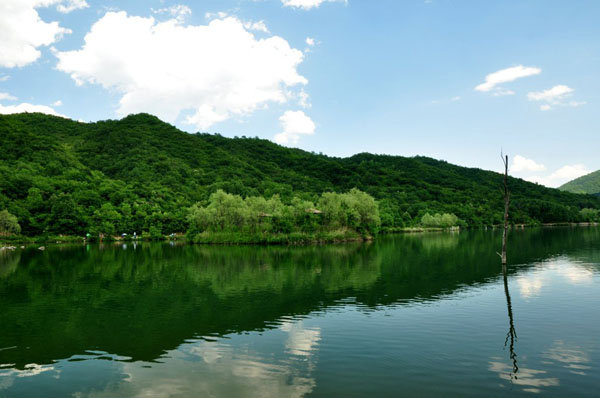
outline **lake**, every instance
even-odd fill
[[[48,246],[44,252],[35,247],[0,252],[0,397],[382,397],[415,396],[423,397],[530,396],[571,397],[599,396],[600,378],[600,228],[554,228],[510,231],[508,243],[508,273],[505,284],[497,251],[501,242],[501,230],[383,236],[373,242],[297,247],[210,246],[158,243]]]

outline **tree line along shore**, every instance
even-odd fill
[[[152,218],[143,220],[143,224],[129,211],[120,212],[108,203],[104,205],[92,215],[85,233],[85,240],[139,240],[184,239],[198,243],[297,243],[345,241],[371,239],[382,231],[382,219],[391,216],[380,211],[377,201],[370,195],[355,188],[344,193],[325,192],[315,202],[295,196],[285,203],[277,194],[267,198],[256,196],[241,197],[219,189],[211,195],[205,204],[199,202],[186,209],[185,230],[163,232],[161,223],[152,223]],[[0,238],[8,241],[31,240],[42,240],[77,241],[83,238],[82,234],[45,235],[29,237],[20,234],[21,228],[15,215],[3,209],[0,213]],[[444,228],[459,226],[459,219],[453,214],[433,215],[423,215],[422,226]],[[62,225],[69,223],[63,219]]]
[[[362,153],[342,158],[280,146],[268,140],[245,137],[228,138],[217,134],[188,134],[148,114],[131,115],[122,119],[83,123],[59,117],[32,113],[26,114],[0,115],[0,208],[4,222],[0,240],[31,239],[48,241],[77,239],[158,239],[184,236],[191,241],[277,242],[364,239],[380,233],[455,228],[488,228],[503,223],[503,201],[498,189],[502,183],[502,175],[491,171],[458,166],[422,156],[408,157]],[[600,197],[566,192],[508,177],[511,194],[510,222],[516,225],[527,224],[597,222]],[[371,216],[365,217],[364,208],[371,206]]]
[[[277,194],[267,198],[256,196],[243,197],[218,190],[211,195],[206,203],[199,202],[186,209],[185,229],[163,231],[161,223],[152,223],[152,218],[143,220],[143,224],[129,211],[119,211],[109,204],[105,204],[93,214],[85,228],[79,230],[89,232],[76,234],[63,233],[32,236],[22,235],[18,218],[6,210],[0,211],[0,241],[11,242],[73,242],[77,241],[146,240],[184,239],[189,242],[211,244],[297,244],[321,242],[339,242],[371,239],[381,233],[457,230],[468,226],[454,214],[425,213],[413,226],[394,227],[384,221],[394,218],[370,195],[355,188],[345,193],[325,192],[315,202],[295,196],[285,203]],[[595,225],[600,219],[600,211],[586,208],[580,211],[580,224]],[[515,228],[530,226],[523,224],[512,224]],[[570,223],[556,223],[551,225],[570,225]],[[62,220],[62,225],[69,225],[68,220]]]

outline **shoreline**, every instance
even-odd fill
[[[189,244],[227,246],[246,245],[267,246],[271,245],[284,246],[294,246],[332,244],[373,241],[378,238],[371,236],[363,236],[355,232],[343,231],[336,233],[318,233],[310,234],[306,233],[265,235],[261,234],[237,234],[233,240],[231,233],[214,233],[190,239],[184,234],[177,234],[173,237],[165,235],[162,239],[142,238],[135,239],[118,237],[102,240],[96,239],[92,240],[77,236],[60,236],[38,237],[15,236],[9,239],[0,236],[0,250],[26,245],[39,244],[100,243],[130,243],[153,242],[175,242]],[[414,227],[389,229],[381,231],[378,235],[411,234],[416,234],[438,232],[447,232],[456,233],[466,230],[501,230],[503,226],[492,226],[483,228],[461,229],[457,227],[445,228],[436,228]],[[509,230],[536,228],[592,227],[598,227],[600,223],[594,222],[583,222],[581,223],[517,224],[510,226]]]
[[[371,241],[376,239],[372,236],[364,236],[354,233],[332,234],[327,233],[307,234],[272,235],[237,235],[233,240],[230,234],[213,234],[191,239],[182,234],[173,237],[165,236],[161,239],[143,238],[133,239],[129,238],[95,239],[87,239],[83,237],[73,236],[34,237],[17,237],[7,240],[0,239],[0,250],[18,246],[38,244],[77,244],[81,243],[96,244],[125,243],[160,242],[174,242],[188,244],[226,246],[246,245],[267,246],[271,245],[284,246],[295,246],[310,245],[333,244]]]

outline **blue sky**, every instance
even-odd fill
[[[286,145],[337,156],[347,156],[364,151],[408,156],[425,155],[462,165],[501,170],[500,149],[511,155],[513,175],[554,187],[600,167],[599,108],[600,72],[600,3],[593,1],[565,1],[313,0],[162,1],[158,0],[2,0],[0,7],[0,113],[41,110],[84,121],[120,118],[129,113],[150,112],[188,132],[217,132],[226,136],[260,136]]]

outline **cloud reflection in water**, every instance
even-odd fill
[[[558,386],[559,382],[558,378],[544,376],[548,373],[543,370],[538,370],[520,367],[517,378],[511,378],[512,367],[505,363],[501,362],[499,358],[494,358],[496,361],[490,361],[488,369],[493,372],[498,373],[499,377],[504,380],[510,381],[515,385],[523,386],[525,391],[536,393],[540,393],[542,387],[547,387]]]
[[[111,397],[151,397],[155,398],[201,396],[288,397],[292,398],[301,397],[311,392],[317,384],[311,374],[315,367],[314,355],[320,340],[320,329],[305,328],[302,322],[284,321],[279,329],[264,331],[261,337],[269,343],[259,348],[251,345],[248,340],[241,344],[232,345],[226,338],[208,342],[201,339],[181,345],[178,349],[167,352],[159,361],[168,362],[169,366],[156,366],[139,362],[129,363],[122,363],[122,379],[116,383],[107,383],[106,389],[102,391],[79,392],[75,395],[79,398],[88,397],[106,398]]]

